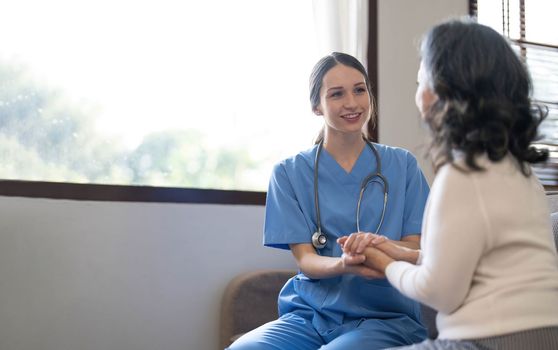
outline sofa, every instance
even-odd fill
[[[242,273],[231,280],[226,288],[222,299],[220,321],[220,348],[223,349],[228,346],[242,334],[278,317],[277,302],[278,293],[287,280],[296,274],[296,270],[272,269],[266,269]],[[546,193],[549,201],[550,215],[555,243],[558,250],[558,192]],[[423,322],[427,328],[429,338],[435,339],[438,333],[435,320],[436,311],[425,305],[421,305]]]

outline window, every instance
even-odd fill
[[[548,107],[548,116],[539,129],[542,139],[536,143],[536,147],[549,148],[551,157],[547,165],[534,165],[534,171],[547,189],[558,189],[558,32],[554,29],[555,15],[558,11],[558,2],[539,0],[504,0],[500,1],[486,0],[471,0],[471,14],[477,16],[479,22],[493,28],[510,39],[512,45],[527,65],[533,82],[533,100]]]
[[[310,70],[319,56],[316,47],[311,1],[213,0],[209,1],[57,0],[19,0],[5,3],[0,14],[0,31],[4,33],[0,60],[0,179],[15,180],[258,191],[266,191],[273,163],[311,145],[322,121],[310,112],[307,87]]]

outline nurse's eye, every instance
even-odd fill
[[[340,97],[344,94],[343,93],[342,91],[336,91],[332,93],[331,92],[330,97],[335,98]]]
[[[366,93],[367,91],[367,89],[363,87],[358,87],[355,89],[355,93],[360,94]]]

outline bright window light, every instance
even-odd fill
[[[0,61],[0,178],[65,182],[122,184],[266,191],[273,163],[310,146],[323,121],[311,113],[308,95],[308,77],[313,64],[318,59],[311,1],[289,0],[134,1],[114,0],[19,0],[4,3],[0,15],[0,31],[10,35],[3,35]]]

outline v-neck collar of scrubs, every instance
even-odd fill
[[[319,171],[322,171],[322,167],[328,171],[341,183],[345,185],[348,185],[356,183],[360,184],[365,177],[374,172],[377,166],[375,158],[372,151],[368,145],[365,145],[350,172],[347,172],[333,157],[325,148],[322,151],[320,159],[320,163],[323,162],[320,166]]]

